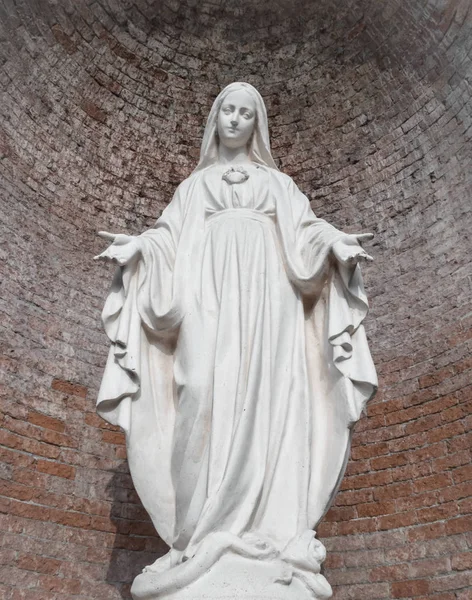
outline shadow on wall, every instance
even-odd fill
[[[112,500],[110,519],[116,529],[115,538],[112,545],[109,565],[106,576],[106,582],[118,590],[123,600],[131,600],[130,588],[133,580],[142,570],[146,566],[152,563],[168,551],[168,546],[157,534],[148,515],[142,505],[133,485],[126,461],[125,461],[114,471],[106,490]]]

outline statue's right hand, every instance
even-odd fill
[[[97,233],[102,238],[112,242],[108,248],[100,254],[94,257],[94,260],[109,260],[117,263],[118,265],[123,266],[132,261],[139,253],[141,249],[139,238],[122,234],[114,234],[103,231]]]

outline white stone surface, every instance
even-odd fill
[[[372,238],[371,234],[346,235],[313,214],[308,201],[289,177],[279,172],[271,156],[265,106],[258,92],[249,84],[235,83],[225,88],[214,102],[205,130],[199,163],[193,174],[181,184],[154,228],[137,237],[100,233],[113,244],[99,256],[119,264],[102,316],[111,346],[96,409],[108,422],[119,425],[126,431],[129,464],[135,487],[159,534],[172,549],[135,579],[132,590],[134,600],[214,598],[329,598],[330,586],[319,572],[325,549],[312,532],[332,501],[343,474],[348,456],[351,430],[368,399],[375,393],[377,382],[362,323],[368,311],[358,262],[372,260],[359,243]]]

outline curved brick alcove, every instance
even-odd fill
[[[94,414],[94,403],[108,347],[99,316],[112,271],[90,259],[103,247],[94,234],[97,229],[138,233],[151,225],[177,185],[195,166],[205,117],[218,90],[232,80],[247,80],[259,88],[268,104],[274,157],[312,199],[314,211],[342,229],[375,231],[375,263],[364,270],[372,307],[367,330],[380,376],[380,392],[355,430],[351,461],[337,501],[318,530],[329,551],[325,570],[339,600],[405,598],[447,600],[470,598],[471,495],[470,470],[471,326],[470,218],[472,183],[472,12],[468,0],[425,0],[421,2],[346,0],[241,2],[121,0],[76,1],[14,0],[1,3],[1,113],[0,146],[2,245],[2,443],[1,540],[3,552],[0,598],[11,600],[117,600],[129,598],[130,580],[164,548],[138,501],[128,473],[122,435]]]

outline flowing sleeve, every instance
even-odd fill
[[[154,336],[163,338],[180,324],[178,301],[174,296],[174,265],[183,217],[184,190],[181,184],[153,228],[140,235],[141,256],[130,264],[117,268],[102,313],[102,319],[106,333],[111,343],[110,352],[98,398],[98,411],[101,416],[113,424],[120,425],[126,432],[129,428],[129,419],[122,399],[135,395],[140,385],[141,338],[145,335],[149,338]]]
[[[310,500],[310,522],[314,528],[328,509],[342,480],[349,456],[351,433],[367,402],[377,391],[377,378],[363,324],[368,311],[368,305],[359,266],[347,267],[337,263],[332,253],[332,246],[345,235],[322,219],[317,218],[311,209],[308,199],[288,176],[285,181],[288,201],[281,203],[284,223],[279,224],[290,277],[305,298],[305,338],[307,362],[312,398],[312,434]]]
[[[368,313],[368,303],[364,288],[360,265],[349,267],[336,262],[332,253],[332,248],[335,243],[343,238],[345,234],[314,214],[307,198],[290,178],[288,186],[294,225],[296,254],[301,257],[302,266],[295,278],[300,288],[309,296],[323,296],[323,300],[326,304],[326,328],[332,362],[342,377],[350,381],[352,388],[346,399],[350,426],[357,421],[365,404],[373,395],[377,388],[377,377],[368,346],[363,323]]]
[[[136,490],[160,535],[167,543],[171,542],[175,515],[175,498],[171,474],[172,435],[175,419],[173,392],[173,367],[172,340],[180,324],[181,312],[176,285],[175,266],[184,215],[187,192],[185,181],[178,189],[154,227],[140,235],[141,255],[132,263],[117,269],[102,314],[103,323],[110,342],[110,349],[97,401],[97,411],[105,420],[122,428],[126,434],[128,463]]]

